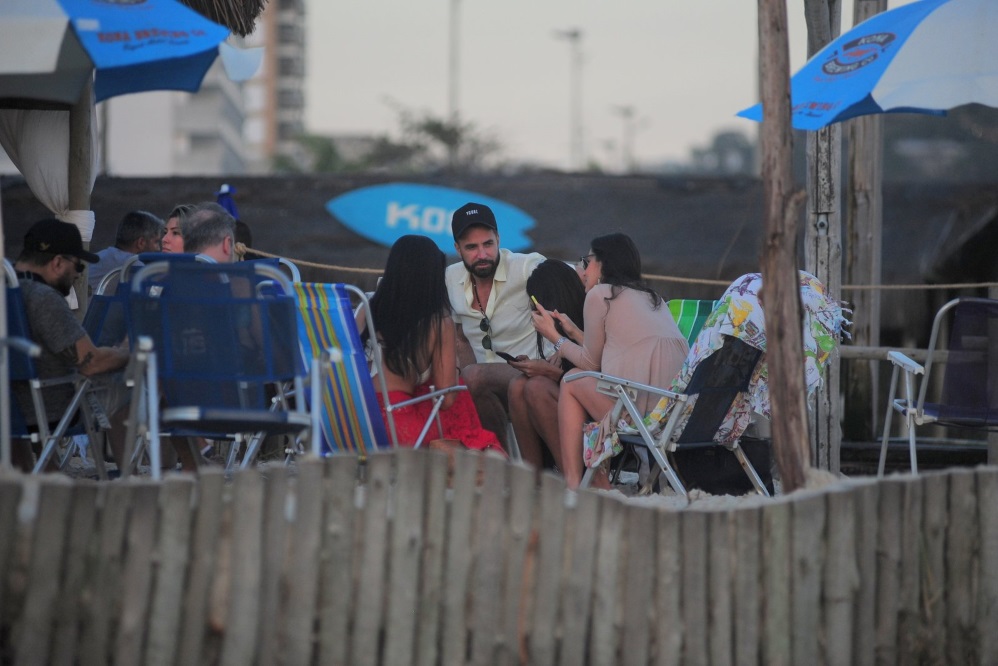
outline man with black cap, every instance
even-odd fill
[[[83,262],[96,263],[100,257],[85,250],[77,226],[54,219],[44,219],[32,225],[24,238],[24,247],[15,264],[32,338],[42,349],[41,355],[35,362],[40,378],[61,377],[76,371],[87,376],[109,373],[122,368],[128,363],[129,353],[125,348],[95,346],[66,301],[76,277],[84,270]],[[68,406],[74,388],[68,384],[44,388],[47,415],[50,421],[57,421]],[[105,407],[112,416],[126,401],[125,392],[111,385],[123,382],[109,382]],[[34,414],[27,387],[13,387],[13,393],[21,404],[23,413],[32,423]],[[112,447],[115,435],[124,434],[112,432]]]
[[[462,261],[447,267],[446,281],[454,319],[457,324],[458,361],[462,368],[462,377],[472,394],[484,426],[495,433],[506,446],[506,393],[509,381],[522,373],[504,362],[497,352],[514,356],[536,356],[536,337],[531,318],[530,302],[525,290],[527,277],[546,258],[538,253],[520,254],[499,247],[499,237],[495,215],[487,205],[472,202],[460,207],[451,218],[456,252]]]

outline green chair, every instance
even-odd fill
[[[720,301],[714,300],[674,299],[667,302],[668,307],[680,330],[691,347],[709,315]]]

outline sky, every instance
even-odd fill
[[[557,31],[580,29],[583,148],[586,156],[612,171],[624,167],[625,122],[621,107],[633,108],[632,159],[641,166],[686,160],[692,148],[707,147],[717,132],[731,129],[755,136],[756,123],[735,117],[736,112],[757,102],[757,3],[752,0],[410,0],[307,0],[306,126],[312,133],[398,135],[398,115],[393,105],[443,118],[449,114],[451,10],[457,7],[457,106],[460,118],[500,140],[506,160],[568,169],[572,161],[571,43],[556,36]],[[802,0],[788,0],[791,69],[795,70],[806,62],[806,28]],[[852,1],[843,2],[843,32],[852,26]],[[892,8],[911,0],[889,0]]]

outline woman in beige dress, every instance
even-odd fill
[[[580,261],[581,274],[586,291],[583,332],[566,316],[538,307],[533,316],[536,329],[555,346],[559,354],[577,367],[567,375],[580,371],[592,370],[655,386],[668,386],[680,369],[688,353],[688,345],[660,296],[642,280],[640,255],[633,241],[626,234],[614,233],[592,239],[590,251]],[[558,403],[558,413],[562,472],[570,489],[578,487],[583,474],[583,428],[586,421],[606,418],[614,403],[613,399],[599,392],[594,378],[583,378],[570,382],[562,381]],[[594,485],[605,487],[608,483],[604,474],[596,474]],[[647,397],[637,405],[641,411],[647,411],[651,406]],[[556,319],[568,335],[561,335],[555,325]],[[572,341],[581,337],[582,345]]]

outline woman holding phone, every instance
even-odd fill
[[[614,233],[592,239],[588,253],[579,260],[586,295],[583,314],[584,332],[581,344],[572,335],[573,330],[562,318],[547,310],[541,302],[533,315],[535,328],[566,359],[575,365],[578,370],[593,370],[654,386],[667,386],[680,370],[688,352],[688,345],[660,296],[642,280],[640,255],[633,241],[626,234]],[[583,378],[575,381],[561,383],[558,402],[558,418],[561,461],[559,466],[570,488],[577,488],[583,475],[583,430],[586,420],[606,420],[615,401],[598,391],[595,378]],[[596,474],[594,485],[605,487],[609,484],[605,474]],[[648,411],[650,399],[639,400],[639,410]],[[558,322],[567,335],[559,331]]]
[[[556,417],[560,379],[573,365],[552,349],[538,332],[537,337],[538,359],[529,359],[524,356],[507,362],[522,373],[510,382],[507,395],[510,417],[522,458],[538,469],[545,466],[546,458],[552,457],[555,464],[560,466],[560,457],[558,423]],[[538,265],[527,279],[525,298],[530,298],[532,309],[541,303],[556,319],[556,327],[560,334],[582,342],[582,332],[571,322],[582,321],[585,292],[579,276],[574,269],[563,261],[549,259]]]

